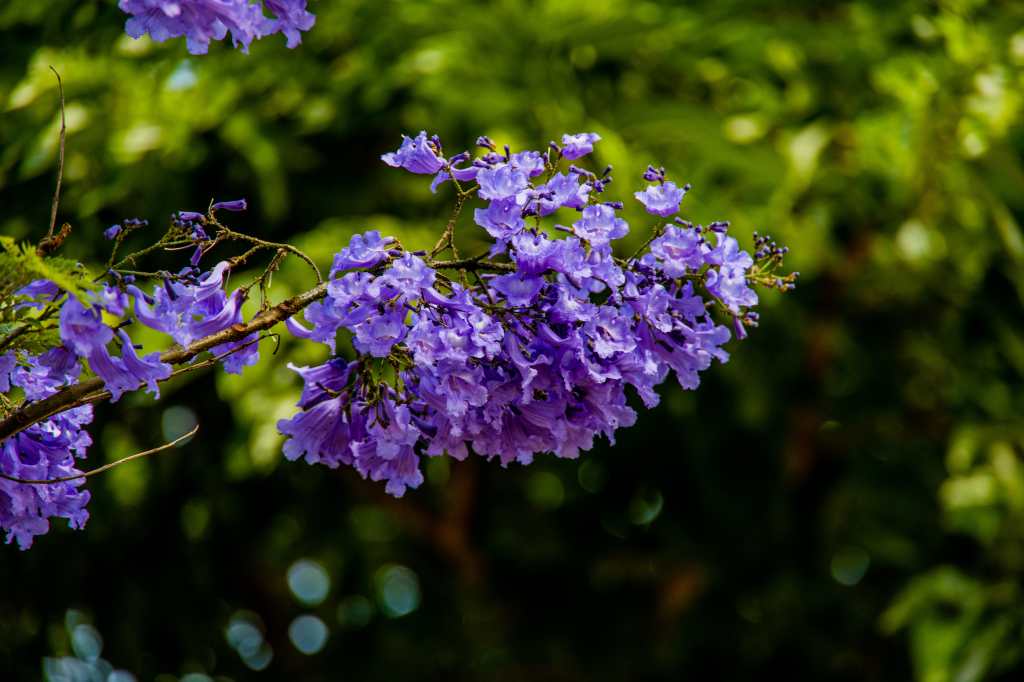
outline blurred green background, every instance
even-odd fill
[[[7,546],[0,562],[0,668],[3,679],[40,679],[43,657],[103,658],[141,679],[470,680],[761,679],[954,682],[1021,679],[1024,669],[1024,235],[1024,4],[1003,2],[570,1],[310,0],[319,21],[298,50],[287,51],[279,37],[257,42],[248,56],[217,44],[206,57],[189,57],[182,42],[131,41],[114,0],[6,0],[0,9],[0,233],[28,240],[45,233],[56,162],[58,119],[53,65],[65,79],[68,127],[63,218],[75,227],[62,253],[96,265],[106,254],[100,230],[126,216],[162,223],[173,209],[202,210],[210,200],[247,196],[252,210],[232,221],[240,230],[307,248],[323,266],[355,230],[379,229],[421,248],[440,230],[450,194],[430,195],[424,179],[385,168],[377,157],[422,127],[440,134],[453,153],[484,133],[515,148],[539,147],[564,132],[595,131],[604,136],[594,162],[616,165],[614,193],[625,199],[650,161],[695,186],[683,209],[694,220],[728,219],[747,248],[752,230],[769,232],[792,249],[789,265],[803,274],[795,294],[763,296],[762,326],[692,394],[666,383],[663,402],[609,448],[604,442],[577,462],[544,457],[528,468],[431,461],[426,485],[397,502],[353,473],[285,463],[273,422],[292,411],[299,385],[281,361],[263,362],[239,379],[210,373],[170,386],[159,405],[140,395],[97,410],[95,462],[159,444],[199,421],[200,435],[180,450],[116,469],[92,483],[91,519],[84,533],[57,528],[25,554]],[[274,283],[277,297],[310,284],[302,265],[288,264]],[[324,350],[291,342],[282,350],[303,364],[323,360]],[[631,205],[634,244],[646,234],[647,220]]]

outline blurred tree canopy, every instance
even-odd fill
[[[75,228],[61,255],[97,264],[105,257],[102,228],[127,216],[162,221],[173,209],[203,210],[211,199],[249,198],[251,210],[237,222],[253,234],[298,244],[324,265],[355,229],[379,229],[425,247],[443,222],[442,197],[377,161],[404,134],[427,128],[457,152],[483,133],[520,149],[584,129],[602,134],[596,161],[614,164],[622,193],[652,161],[695,187],[683,205],[694,220],[730,219],[737,237],[767,231],[792,248],[789,264],[803,274],[797,293],[765,296],[761,328],[693,394],[666,386],[664,401],[611,447],[604,443],[577,462],[544,458],[527,468],[431,461],[425,487],[396,502],[356,475],[282,463],[275,420],[288,414],[299,393],[295,375],[267,359],[240,378],[207,374],[172,383],[157,407],[138,395],[97,412],[95,456],[111,460],[201,424],[200,436],[176,452],[119,468],[90,484],[92,518],[84,532],[54,531],[25,554],[8,547],[0,564],[0,666],[11,679],[39,679],[43,656],[98,655],[140,678],[170,680],[199,672],[220,679],[675,679],[686,673],[723,679],[892,680],[939,682],[1016,679],[1024,669],[1024,237],[1024,5],[1010,1],[856,2],[557,0],[310,0],[319,21],[294,52],[274,38],[254,44],[248,56],[217,44],[206,57],[190,57],[182,41],[131,40],[114,0],[9,0],[0,6],[0,235],[36,240],[46,231],[60,121],[53,65],[65,79],[68,131],[61,218]],[[274,282],[277,297],[300,290],[308,273],[289,265]],[[638,244],[646,221],[635,206],[629,215]]]

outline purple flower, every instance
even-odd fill
[[[35,298],[40,297],[55,298],[60,291],[56,284],[46,279],[36,279],[16,291],[15,295]]]
[[[78,357],[65,347],[56,347],[37,357],[28,357],[24,363],[14,368],[10,375],[12,384],[21,387],[25,392],[26,398],[30,400],[41,400],[77,379],[81,371]]]
[[[666,175],[664,167],[655,168],[653,165],[649,165],[643,174],[643,179],[649,182],[664,182],[666,178]]]
[[[566,134],[562,136],[562,155],[569,160],[574,160],[590,154],[593,150],[593,145],[602,139],[597,133],[580,133],[578,134]]]
[[[384,261],[387,257],[390,246],[394,241],[394,237],[382,237],[379,231],[373,230],[360,234],[353,235],[348,245],[335,255],[333,265],[329,276],[333,278],[340,272],[357,268],[370,268]]]
[[[227,296],[222,287],[230,265],[225,260],[193,282],[165,280],[163,284],[155,286],[152,296],[148,296],[132,284],[127,287],[134,298],[134,311],[137,319],[147,326],[169,335],[178,343],[185,346],[243,321],[242,309],[245,293],[241,288]],[[258,360],[258,334],[253,333],[240,340],[216,346],[210,349],[214,355],[225,355],[221,365],[227,373],[239,374],[245,366],[254,365]]]
[[[300,32],[311,28],[316,18],[305,10],[306,0],[266,0],[266,5],[276,17],[272,19],[263,15],[263,5],[245,0],[119,0],[119,8],[130,16],[125,25],[126,33],[137,39],[147,32],[155,42],[162,42],[170,38],[185,36],[189,53],[204,54],[208,51],[209,42],[222,40],[230,33],[234,45],[246,53],[252,41],[261,37],[279,32],[286,36],[288,47],[293,48],[301,42]]]
[[[382,155],[381,159],[389,166],[404,169],[416,174],[436,174],[445,164],[445,160],[439,154],[434,141],[428,138],[425,131],[421,131],[415,139],[403,135],[403,142],[397,151]]]
[[[485,406],[489,395],[483,376],[483,372],[478,368],[459,362],[448,361],[435,372],[421,374],[417,390],[419,394],[428,403],[454,417],[463,417],[470,408]]]
[[[704,263],[704,255],[707,248],[699,233],[692,228],[679,228],[670,225],[666,227],[663,235],[653,240],[650,246],[650,252],[658,261],[661,269],[665,275],[671,278],[678,278],[690,271],[698,271]]]
[[[16,304],[14,309],[31,308],[41,310],[47,305],[38,299],[45,299],[47,302],[55,300],[59,296],[61,292],[57,285],[49,280],[43,279],[37,279],[14,292],[14,296],[23,296],[34,300],[25,301]]]
[[[458,167],[458,163],[465,161],[468,154],[464,158],[454,157],[449,160],[449,168],[451,172],[459,182],[467,182],[475,179],[480,168],[474,165],[464,168]],[[430,186],[430,191],[435,194],[438,187],[452,178],[446,170],[442,170],[437,172]]]
[[[168,364],[160,361],[160,352],[151,353],[141,358],[137,356],[134,346],[130,338],[124,330],[119,330],[118,335],[122,342],[122,361],[126,370],[137,379],[136,388],[141,384],[146,384],[149,393],[159,399],[159,390],[157,382],[169,378],[173,368]]]
[[[310,367],[302,367],[289,363],[288,368],[299,374],[305,384],[298,406],[306,409],[342,391],[348,383],[354,364],[336,357],[321,365]]]
[[[142,358],[138,357],[130,338],[123,330],[119,330],[118,335],[122,343],[122,358],[112,357],[104,346],[93,348],[88,355],[90,368],[104,381],[106,387],[111,393],[111,402],[116,402],[123,393],[136,390],[144,383],[153,397],[159,397],[158,381],[169,377],[172,370],[171,365],[159,361],[159,353],[154,352]]]
[[[404,309],[394,312],[370,318],[355,327],[356,334],[352,344],[361,352],[367,353],[374,357],[386,357],[394,345],[403,340],[408,330],[405,324],[405,314]]]
[[[235,212],[241,212],[247,210],[247,204],[246,199],[242,198],[243,199],[221,202],[217,202],[212,205],[212,210],[225,210]]]
[[[287,457],[335,466],[348,463],[367,479],[387,481],[387,491],[396,496],[423,482],[418,460],[424,455],[466,458],[471,451],[504,464],[530,462],[541,451],[574,458],[603,435],[613,442],[616,429],[631,425],[638,417],[626,401],[630,385],[648,408],[658,403],[657,387],[673,373],[684,389],[695,389],[711,363],[729,360],[722,344],[745,335],[744,324],[756,322],[756,296],[746,282],[753,261],[717,222],[704,231],[678,219],[649,242],[649,251],[627,261],[615,258],[610,244],[628,233],[628,224],[617,214],[622,202],[590,203],[593,194],[604,191],[611,181],[608,169],[600,176],[574,166],[538,185],[531,179],[543,175],[548,159],[535,152],[499,153],[490,139],[479,140],[489,151],[471,165],[485,206],[475,210],[474,219],[495,240],[475,264],[477,281],[435,272],[426,259],[404,252],[374,233],[356,237],[337,257],[325,298],[305,309],[308,328],[291,319],[287,324],[295,335],[334,345],[337,339],[350,339],[358,358],[351,364],[339,359],[314,368],[297,368],[304,381],[299,414],[280,423]],[[652,214],[665,215],[675,212],[686,189],[665,181],[663,170],[650,167],[644,178],[658,184],[636,194]],[[540,220],[563,206],[582,210],[572,228],[553,226],[571,236],[554,240]],[[596,134],[563,137],[566,158],[578,158],[591,150]],[[759,238],[758,264],[781,257],[785,250]],[[441,162],[439,144],[424,137],[420,145],[434,160],[423,172]],[[462,153],[436,172],[433,185],[448,179],[451,165],[469,158]],[[735,331],[715,321],[722,305],[726,306]],[[373,269],[335,276],[344,267],[367,266]],[[382,379],[379,367],[392,367]]]
[[[16,367],[16,358],[13,352],[10,352],[0,355],[0,393],[7,393],[10,389],[10,377],[11,371]]]
[[[733,312],[739,313],[741,308],[757,305],[758,299],[757,294],[749,287],[746,277],[748,271],[753,264],[753,259],[745,252],[740,250],[735,239],[731,237],[722,237],[718,246],[707,255],[708,262],[719,266],[708,270],[706,285],[708,292],[722,300]]]
[[[419,257],[409,253],[405,253],[399,258],[395,259],[379,279],[380,284],[392,287],[405,297],[411,298],[420,296],[422,290],[430,287],[435,283],[436,272],[431,268]]]
[[[524,224],[521,207],[514,198],[505,199],[492,201],[485,209],[474,209],[474,221],[488,232],[493,238],[501,240],[507,240],[522,230]]]
[[[602,358],[608,358],[617,353],[631,352],[636,346],[636,338],[630,323],[630,317],[621,313],[616,307],[604,305],[600,307],[598,314],[590,319],[584,326],[584,332],[591,340],[595,353]]]
[[[509,165],[527,174],[530,178],[535,177],[543,173],[546,167],[544,158],[538,151],[523,151],[511,155],[509,161]]]
[[[61,340],[80,357],[88,356],[96,350],[104,348],[113,338],[113,330],[102,322],[102,318],[98,307],[94,306],[85,307],[76,298],[70,298],[61,309],[59,325]]]
[[[680,204],[687,190],[686,188],[678,188],[672,181],[657,185],[649,185],[644,191],[634,193],[635,198],[643,204],[647,212],[662,217],[668,217],[678,212]]]
[[[286,38],[286,44],[289,49],[293,49],[302,43],[301,32],[310,30],[315,23],[316,17],[306,10],[307,0],[264,0],[266,7],[275,15],[275,19],[265,23],[263,35],[268,35],[272,33],[282,33]]]
[[[413,449],[422,434],[413,421],[409,408],[405,405],[394,406],[389,399],[381,402],[384,414],[383,418],[373,422],[366,428],[366,437],[353,443],[351,448],[354,458],[354,466],[361,475],[375,481],[387,480],[386,491],[396,497],[401,497],[407,488],[417,488],[424,480],[419,468],[419,457]]]
[[[179,211],[172,217],[176,222],[187,225],[191,223],[205,223],[206,218],[202,213],[190,211]]]
[[[563,207],[581,209],[586,205],[591,188],[589,184],[579,182],[582,176],[571,172],[567,174],[559,173],[553,176],[549,182],[537,189],[538,198],[533,205],[539,216],[546,216]]]
[[[116,316],[123,316],[130,303],[129,298],[125,292],[118,288],[104,284],[103,288],[96,294],[89,296],[105,311]]]
[[[110,240],[116,238],[118,234],[120,234],[123,228],[121,224],[115,224],[104,230],[103,234],[105,239]]]
[[[74,467],[75,458],[84,456],[92,440],[82,427],[92,420],[92,405],[86,405],[57,414],[31,426],[0,443],[0,471],[9,476],[31,479],[47,479],[74,475],[82,472]],[[6,530],[6,542],[16,541],[21,549],[29,549],[35,536],[47,533],[50,518],[66,518],[72,528],[82,528],[89,516],[85,507],[89,500],[89,492],[80,489],[83,480],[44,485],[22,484],[0,478],[0,529]],[[79,372],[78,358],[63,348],[56,348],[40,356],[25,356],[21,365],[9,373],[10,383],[23,389],[27,399],[38,400],[47,397],[75,379]]]
[[[478,193],[481,198],[489,200],[496,200],[515,199],[517,204],[522,205],[525,201],[525,191],[529,185],[528,177],[525,172],[510,165],[503,165],[498,167],[481,169],[477,174],[477,181],[479,185]]]
[[[540,234],[523,233],[512,239],[512,245],[515,250],[515,259],[518,271],[529,275],[540,274],[552,268],[562,251],[557,242],[553,241],[545,236]]]
[[[325,399],[290,419],[278,421],[277,428],[283,434],[289,437],[284,446],[284,455],[290,462],[304,456],[306,462],[312,464],[321,463],[334,469],[342,464],[351,464],[350,439],[351,426],[346,419],[344,406],[340,398]]]
[[[517,307],[530,305],[536,298],[545,283],[542,277],[530,276],[517,273],[512,273],[507,275],[498,276],[491,279],[490,286],[508,300],[509,305]]]
[[[588,205],[583,211],[581,219],[573,224],[574,232],[577,236],[595,246],[605,246],[611,241],[625,236],[628,232],[628,223],[617,216],[614,209],[605,204]]]

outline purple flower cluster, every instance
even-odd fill
[[[5,440],[0,446],[0,473],[21,479],[40,480],[70,476],[80,473],[75,467],[75,457],[83,457],[92,440],[83,427],[92,421],[92,406],[86,405],[57,414]],[[50,517],[66,518],[73,528],[82,528],[89,516],[86,505],[90,497],[89,492],[81,489],[82,480],[39,485],[19,483],[0,477],[0,526],[6,533],[6,542],[16,541],[21,549],[29,549],[35,536],[48,532]],[[14,388],[20,389],[27,400],[38,400],[47,397],[76,379],[80,372],[79,359],[65,348],[56,348],[37,356],[25,356],[20,362],[14,353],[0,354],[0,392],[6,393]]]
[[[117,276],[79,299],[64,292],[48,280],[36,280],[16,292],[17,306],[38,309],[59,305],[59,329],[61,345],[37,356],[13,351],[0,356],[0,389],[5,405],[12,403],[6,395],[18,389],[26,402],[44,399],[79,378],[85,366],[103,381],[114,402],[124,394],[142,388],[159,398],[158,382],[169,378],[173,369],[156,352],[140,356],[124,326],[134,320],[164,333],[183,346],[243,321],[241,305],[245,297],[244,289],[224,293],[229,264],[222,261],[206,273],[197,266],[203,249],[198,245],[191,264],[176,274],[166,274],[148,295],[133,283],[133,276]],[[74,458],[84,456],[92,440],[82,428],[92,420],[92,407],[88,405],[59,413],[0,442],[0,474],[20,479],[43,480],[75,475]],[[15,539],[23,550],[31,545],[33,536],[48,532],[50,517],[65,517],[77,529],[89,518],[85,507],[90,493],[79,488],[84,480],[44,484],[26,484],[0,478],[0,527],[7,532],[7,543]],[[220,357],[225,372],[238,373],[259,359],[255,333],[236,341],[213,347],[210,352]],[[206,218],[196,213],[187,221],[197,243],[207,239],[202,228]],[[214,209],[245,210],[245,200],[214,204]],[[113,227],[127,229],[142,227],[146,221],[130,220]]]
[[[186,37],[188,51],[193,54],[206,54],[210,41],[221,41],[230,33],[233,44],[246,52],[252,40],[281,32],[286,38],[288,47],[293,48],[301,43],[301,33],[310,29],[315,22],[315,16],[306,11],[306,0],[263,0],[259,3],[248,0],[119,0],[119,8],[130,16],[125,25],[126,32],[136,39],[147,33],[157,42],[182,36]],[[264,9],[269,10],[273,16],[265,16]]]
[[[486,258],[463,259],[453,266],[435,259],[444,247],[428,256],[401,249],[395,240],[373,232],[357,235],[336,255],[326,298],[304,311],[308,327],[290,320],[292,334],[335,347],[341,331],[351,340],[356,359],[337,357],[316,367],[293,367],[304,383],[298,414],[279,423],[287,459],[355,468],[364,478],[387,481],[387,491],[397,497],[421,483],[420,459],[425,456],[467,457],[471,451],[503,463],[529,463],[538,452],[574,458],[601,434],[613,441],[616,428],[633,424],[637,413],[626,403],[629,385],[648,408],[658,404],[657,386],[673,372],[684,389],[697,388],[702,370],[729,357],[722,345],[756,323],[757,295],[749,284],[762,281],[777,260],[755,262],[726,232],[726,223],[698,226],[678,218],[658,227],[643,252],[626,259],[616,256],[612,245],[630,232],[620,203],[600,198],[612,179],[609,168],[601,176],[576,166],[561,168],[561,159],[573,161],[593,152],[597,134],[566,135],[545,152],[498,153],[490,138],[477,140],[487,152],[473,161],[467,152],[446,159],[439,138],[421,133],[381,160],[414,173],[434,175],[434,187],[453,178],[462,199],[474,194],[486,203],[474,211],[474,221],[495,240]],[[675,214],[687,189],[665,180],[664,171],[649,169],[644,178],[658,183],[635,195],[649,213],[664,218]],[[545,228],[540,218],[566,210],[576,212],[570,227]],[[732,325],[717,323],[711,311],[716,310]]]
[[[631,392],[648,408],[659,403],[657,387],[673,373],[684,390],[698,388],[701,372],[729,357],[723,345],[757,325],[758,286],[789,290],[796,275],[777,275],[786,251],[768,237],[756,236],[754,256],[742,250],[723,221],[697,226],[675,215],[689,186],[677,187],[660,168],[649,167],[643,177],[650,184],[634,196],[658,222],[634,255],[624,257],[617,248],[630,232],[622,203],[603,197],[613,180],[610,165],[599,174],[573,163],[593,153],[596,133],[567,134],[542,152],[501,150],[486,136],[477,140],[484,153],[446,156],[439,138],[422,132],[382,158],[388,165],[432,177],[432,190],[450,182],[459,196],[447,228],[433,251],[409,251],[397,240],[373,231],[356,235],[336,254],[326,284],[306,294],[305,325],[292,317],[285,319],[291,334],[327,345],[336,356],[317,367],[294,367],[304,383],[297,415],[279,422],[286,459],[350,467],[396,496],[422,484],[421,458],[446,455],[463,460],[472,452],[503,464],[528,463],[540,452],[574,459],[601,435],[613,442],[616,430],[634,423],[638,415],[628,403]],[[246,200],[212,203],[209,214],[177,212],[162,245],[194,249],[189,265],[174,274],[111,270],[109,279],[73,296],[50,281],[35,281],[15,293],[14,310],[41,320],[57,312],[60,345],[38,356],[22,350],[0,354],[0,406],[7,415],[19,404],[42,400],[77,380],[86,369],[102,380],[113,401],[142,387],[158,397],[160,382],[171,377],[170,355],[141,354],[126,330],[134,322],[166,334],[182,348],[233,327],[234,339],[208,349],[230,374],[258,361],[257,332],[246,334],[242,306],[253,284],[232,291],[227,285],[232,263],[244,261],[249,252],[204,271],[199,264],[204,254],[233,233],[215,220],[214,211],[245,211]],[[0,442],[0,503],[0,527],[24,549],[59,516],[80,528],[88,517],[82,481],[29,484],[10,479],[49,480],[81,473],[73,467],[92,442],[83,428],[93,418],[89,405],[57,413]],[[481,203],[473,209],[473,221],[491,238],[490,249],[469,259],[458,255],[454,232],[460,210],[474,195]],[[142,4],[192,17],[198,6],[228,11],[230,0],[171,3],[154,1]],[[105,230],[115,249],[146,222],[132,219]],[[265,0],[281,16],[299,4]],[[147,292],[134,277],[157,279]],[[284,246],[256,241],[283,254]]]

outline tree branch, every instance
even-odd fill
[[[326,295],[328,283],[324,282],[310,290],[286,300],[258,314],[247,323],[239,323],[197,341],[187,347],[166,351],[160,357],[160,361],[174,365],[184,364],[200,354],[216,346],[240,340],[253,333],[265,330],[295,314]],[[43,400],[26,404],[8,417],[0,422],[0,442],[53,415],[79,406],[100,400],[109,395],[104,389],[104,382],[97,376],[67,387]]]

